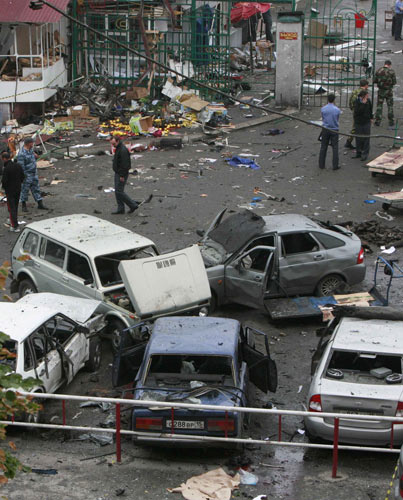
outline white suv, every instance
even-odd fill
[[[194,313],[209,305],[210,289],[202,258],[197,246],[160,256],[152,240],[104,220],[83,213],[44,220],[27,225],[13,247],[11,258],[11,292],[23,296],[30,293],[51,292],[103,301],[102,311],[108,324],[107,333],[111,335],[114,347],[119,346],[121,329],[133,326],[144,320],[149,321],[168,314],[182,314],[190,311]],[[138,329],[133,335],[139,334]]]

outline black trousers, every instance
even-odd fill
[[[322,129],[321,138],[321,145],[319,157],[319,168],[324,169],[326,160],[327,150],[330,143],[332,149],[333,157],[332,159],[333,169],[337,169],[339,165],[338,166],[339,161],[338,152],[338,145],[339,135],[337,132],[333,132],[326,129]]]
[[[370,138],[364,138],[356,137],[356,150],[357,154],[361,154],[362,157],[367,157],[369,153],[370,145]],[[370,135],[371,131],[371,121],[363,125],[361,124],[356,124],[355,128],[356,130],[356,134],[361,135]]]
[[[270,10],[268,10],[268,11],[262,14],[263,21],[265,25],[266,39],[266,41],[274,42],[272,32],[272,18]]]
[[[395,14],[395,18],[394,35],[395,40],[397,40],[401,38],[402,27],[403,21],[403,13],[399,14]]]
[[[12,192],[10,192],[6,191],[7,203],[8,208],[9,212],[11,226],[15,228],[18,228],[18,207],[20,196],[20,191]]]
[[[119,174],[115,173],[114,182],[115,180],[115,194],[117,205],[117,209],[120,213],[125,211],[125,204],[130,208],[137,208],[138,204],[136,201],[131,199],[124,191],[128,176],[123,177],[123,181],[120,180],[121,178]]]

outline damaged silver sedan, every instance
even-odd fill
[[[202,256],[206,267],[212,294],[212,302],[216,305],[228,303],[237,303],[256,308],[262,307],[266,299],[302,295],[331,295],[344,286],[357,284],[364,280],[365,275],[364,252],[360,240],[355,234],[341,226],[317,222],[298,214],[271,215],[262,217],[249,211],[233,214],[223,220],[224,209],[212,223],[200,243]]]

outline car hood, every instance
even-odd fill
[[[102,306],[102,302],[96,300],[80,298],[51,293],[36,293],[34,294],[29,294],[18,300],[16,304],[21,308],[25,306],[29,307],[30,309],[47,310],[51,316],[59,313],[64,315],[78,323],[84,323]]]
[[[142,319],[147,319],[153,316],[157,316],[190,310],[202,305],[206,305],[212,296],[206,272],[198,245],[194,245],[188,248],[167,254],[140,259],[121,261],[118,268],[130,299],[138,317]]]
[[[221,245],[227,253],[232,253],[237,250],[254,236],[261,234],[265,224],[264,219],[260,216],[248,210],[243,211],[227,217],[222,223],[221,220],[224,212],[220,212],[215,220],[207,231],[201,243],[204,244],[210,239]]]

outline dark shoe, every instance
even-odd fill
[[[133,213],[138,207],[140,205],[135,205],[137,206],[132,206],[128,211],[129,214]]]
[[[320,167],[319,165],[319,169],[325,169],[325,167]]]
[[[43,201],[41,200],[39,201],[38,202],[38,209],[44,210],[48,210],[48,208],[47,207],[43,205]]]
[[[112,212],[110,213],[114,215],[120,214],[124,214],[125,212],[120,210],[117,210]]]
[[[337,170],[341,168],[339,166],[334,168],[333,169],[333,170]]]
[[[28,212],[28,211],[27,207],[26,202],[22,202],[21,207],[22,205],[22,211],[24,212]]]
[[[353,159],[360,158],[361,158],[361,153],[356,153],[356,155],[352,157]]]
[[[368,156],[367,158],[367,156],[362,156],[361,159],[361,161],[367,161]]]
[[[374,125],[379,127],[380,126],[380,122],[376,121],[375,121]]]
[[[353,145],[352,146],[352,142],[348,141],[347,140],[344,146],[345,148],[350,149],[355,149]]]

